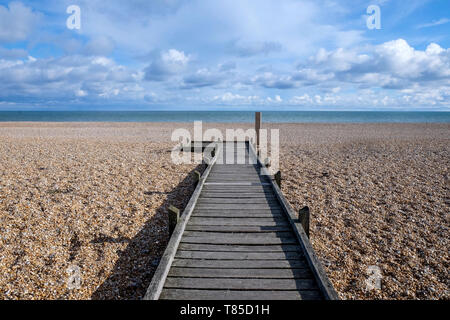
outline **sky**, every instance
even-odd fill
[[[287,110],[450,110],[450,0],[353,0],[349,1],[317,0],[141,0],[80,0],[0,1],[0,110]],[[68,28],[73,11],[67,12],[68,6],[77,5],[80,10],[80,28]],[[374,27],[376,12],[367,8],[376,5],[380,10],[379,25]]]

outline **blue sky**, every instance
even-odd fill
[[[101,109],[144,110],[187,109],[230,110],[251,109],[272,110],[450,110],[450,0],[394,0],[350,1],[316,0],[312,1],[284,0],[159,0],[150,1],[44,0],[40,1],[0,1],[0,110],[97,110]],[[65,10],[71,5],[78,5],[81,11],[81,30],[69,30],[65,24],[69,16]],[[379,5],[381,12],[381,29],[369,29],[366,22],[368,5]]]

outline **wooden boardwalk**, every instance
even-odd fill
[[[236,161],[237,148],[245,154],[245,164],[219,164],[218,158],[227,156],[225,146],[215,157],[202,176],[193,195],[173,233],[163,257],[148,289],[145,299],[169,299],[192,300],[212,299],[216,300],[231,299],[285,300],[298,299],[337,299],[337,295],[314,254],[308,238],[291,207],[286,201],[272,176],[263,175],[265,169],[257,158],[252,144],[246,143],[234,143]],[[255,164],[249,163],[249,159],[254,159]]]

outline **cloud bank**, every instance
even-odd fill
[[[122,2],[80,1],[83,22],[81,31],[70,31],[65,28],[65,8],[71,1],[54,1],[46,0],[36,6],[34,2],[12,2],[0,6],[0,107],[9,105],[43,108],[120,106],[125,109],[137,106],[141,108],[190,107],[251,107],[315,109],[431,109],[450,110],[450,48],[438,41],[410,41],[411,37],[392,37],[386,33],[378,39],[373,37],[381,33],[370,33],[361,19],[365,1],[354,1],[353,5],[330,1],[242,1],[238,8],[229,1],[156,1],[148,2],[134,1]],[[435,29],[446,24],[448,19],[427,19],[434,23],[423,23],[418,27],[422,30]]]

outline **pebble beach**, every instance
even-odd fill
[[[189,123],[0,123],[0,299],[139,299],[143,296],[168,241],[167,207],[172,204],[182,210],[186,205],[195,187],[195,170],[204,171],[203,165],[192,164],[174,165],[171,160],[171,150],[176,144],[170,140],[172,131],[178,128],[193,129]],[[282,174],[282,191],[295,210],[307,205],[311,208],[311,243],[341,299],[449,299],[449,208],[450,124],[263,124],[264,128],[280,129],[280,167]],[[250,128],[250,124],[210,124],[204,128]],[[373,269],[377,272],[380,288],[370,288],[367,283],[373,275]]]

